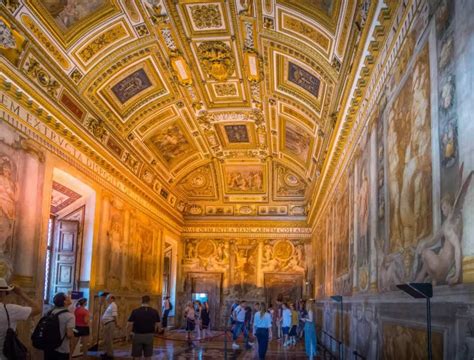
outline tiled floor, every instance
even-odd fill
[[[164,336],[160,336],[155,339],[155,343],[153,359],[173,359],[177,360],[202,359],[225,359],[225,344],[223,332],[214,332],[210,338],[204,341],[194,340],[192,344],[188,344],[186,340],[186,335],[184,331],[177,330],[169,332]],[[281,360],[285,359],[298,360],[307,359],[304,347],[304,343],[302,340],[295,346],[284,348],[279,340],[271,340],[266,358],[270,360]],[[227,349],[227,360],[251,360],[258,359],[256,351],[256,346],[250,350],[244,350],[241,338],[239,343],[242,347],[236,351],[231,348],[232,343],[230,334],[228,334]],[[131,343],[118,343],[115,347],[115,359],[131,359],[130,354]],[[99,357],[99,353],[89,353],[89,358],[92,359]]]

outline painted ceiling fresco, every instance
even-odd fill
[[[264,0],[260,5],[253,1],[149,0],[133,1],[99,0],[82,1],[72,0],[29,0],[15,8],[14,18],[22,32],[17,33],[30,41],[23,54],[15,59],[23,73],[29,77],[42,95],[58,105],[71,121],[121,165],[121,171],[186,216],[305,216],[312,189],[317,185],[335,123],[333,117],[349,68],[346,64],[345,49],[356,41],[355,19],[361,16],[357,7],[338,0]]]

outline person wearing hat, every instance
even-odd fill
[[[3,354],[3,348],[8,325],[8,318],[10,321],[10,327],[14,330],[16,330],[16,326],[18,321],[26,320],[31,317],[40,314],[41,308],[35,301],[26,295],[20,287],[8,284],[4,278],[0,278],[0,360],[6,360],[6,358]],[[11,303],[6,304],[7,297],[12,293],[15,294],[28,306],[22,306]],[[8,311],[8,317],[7,316]]]

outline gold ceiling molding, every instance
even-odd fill
[[[74,51],[74,55],[83,68],[89,66],[91,62],[106,56],[107,52],[112,46],[116,47],[132,37],[132,35],[126,23],[122,19],[116,23],[109,25],[107,29],[98,34],[94,35],[91,39],[85,41],[84,45],[82,45]]]
[[[296,10],[301,13],[311,17],[330,31],[334,33],[338,23],[342,0],[332,0],[328,1],[316,0],[277,0],[277,3]],[[350,0],[355,2],[357,0]]]
[[[337,41],[337,45],[335,51],[339,58],[343,58],[345,54],[346,49],[351,27],[353,26],[353,19],[355,11],[357,7],[357,1],[347,1],[347,5],[344,10],[344,18],[340,24],[340,30]]]
[[[79,39],[97,24],[104,22],[113,16],[121,12],[120,6],[116,0],[90,0],[81,2],[81,6],[77,7],[77,4],[56,0],[27,0],[26,3],[35,13],[43,23],[61,42],[64,48],[68,48],[73,43]]]
[[[374,65],[380,54],[380,48],[387,38],[389,31],[387,30],[395,19],[393,15],[399,4],[393,1],[388,3],[387,7],[383,7],[377,15],[377,19],[379,24],[374,31],[374,38],[368,46],[369,52],[364,59],[360,58],[360,63],[365,64],[358,75],[357,71],[357,67],[353,66],[351,77],[353,83],[358,76],[357,87],[351,95],[350,90],[350,86],[346,86],[346,93],[341,103],[341,108],[348,107],[346,118],[342,118],[344,113],[340,112],[336,127],[339,131],[335,131],[329,147],[331,156],[327,158],[320,178],[315,191],[310,212],[309,223],[314,224],[320,216],[324,208],[324,203],[331,191],[329,189],[335,182],[336,169],[339,167],[339,162],[343,149],[348,146],[348,139],[353,133],[354,120],[357,114],[361,109],[363,96],[367,89],[368,80],[373,74]],[[376,14],[377,7],[376,4],[370,7],[362,38],[363,39],[358,42],[364,44],[369,35],[369,26],[372,22]],[[362,53],[364,47],[359,47],[358,52]],[[360,129],[364,126],[359,123]],[[382,72],[378,72],[379,77]],[[366,121],[370,120],[367,116]],[[350,100],[349,96],[353,96]]]
[[[22,21],[31,32],[34,36],[37,41],[40,42],[64,70],[69,70],[72,66],[71,61],[67,60],[65,56],[60,50],[51,40],[40,28],[31,17],[24,13],[21,17]]]
[[[319,28],[299,17],[289,13],[279,8],[278,13],[277,29],[305,43],[309,46],[320,52],[325,57],[329,59],[332,46],[332,38]]]

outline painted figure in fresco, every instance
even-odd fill
[[[387,255],[383,256],[381,264],[379,268],[379,286],[381,291],[388,291],[393,290],[396,284],[402,283],[405,277],[405,267],[404,263],[403,250]]]
[[[5,253],[8,250],[7,247],[9,241],[13,235],[13,230],[16,217],[16,203],[18,199],[18,193],[17,186],[14,181],[13,165],[10,159],[5,155],[0,156],[0,255]]]
[[[110,255],[110,259],[109,276],[117,278],[120,276],[121,272],[122,245],[123,239],[121,219],[120,215],[117,214],[112,216],[109,235],[110,248],[111,252]]]
[[[420,61],[418,61],[414,68],[413,77],[413,94],[411,116],[410,140],[405,151],[405,165],[403,173],[403,179],[401,191],[400,206],[400,216],[403,227],[403,237],[406,246],[415,243],[430,233],[430,219],[426,214],[430,213],[429,207],[431,203],[431,187],[429,183],[431,176],[431,137],[429,117],[429,94],[426,86],[427,78],[427,66]]]
[[[390,224],[390,228],[391,248],[393,251],[402,247],[400,212],[400,187],[398,177],[398,171],[400,164],[400,159],[398,151],[398,142],[395,121],[398,116],[394,115],[395,107],[390,113],[388,123],[388,135],[387,137],[388,153],[390,157],[388,172],[389,172],[390,206],[390,215],[391,219]]]
[[[367,171],[367,164],[363,161],[361,172],[361,183],[359,189],[358,199],[359,213],[359,223],[360,221],[359,230],[359,243],[358,256],[364,264],[368,259],[368,226],[369,198],[368,200],[369,192],[369,183]]]
[[[426,277],[430,278],[434,286],[438,283],[447,281],[450,285],[458,283],[460,279],[462,254],[461,253],[462,225],[462,211],[465,197],[471,182],[474,171],[471,171],[460,188],[453,203],[451,196],[447,195],[441,200],[441,207],[442,213],[445,219],[439,231],[434,236],[427,240],[420,242],[416,250],[417,260],[421,257],[422,266],[417,275],[415,281],[420,282],[424,281]],[[460,175],[460,179],[462,179],[463,166],[461,166]],[[419,263],[415,260],[415,269],[416,271]],[[454,269],[452,270],[454,264]]]

